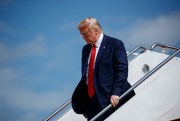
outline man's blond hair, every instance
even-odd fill
[[[87,18],[86,18],[79,23],[78,25],[78,29],[79,29],[83,26],[88,25],[90,29],[98,29],[98,28],[102,29],[99,23],[95,18],[89,17]]]

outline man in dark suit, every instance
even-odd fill
[[[87,18],[82,21],[78,24],[78,29],[83,38],[87,43],[83,48],[82,53],[82,76],[80,81],[73,94],[72,99],[72,106],[74,111],[79,114],[83,114],[89,121],[91,119],[102,110],[111,103],[113,108],[112,108],[99,118],[98,117],[97,121],[102,121],[132,97],[135,95],[134,91],[121,100],[118,98],[132,86],[127,82],[128,72],[128,64],[126,51],[124,45],[122,41],[112,37],[110,37],[104,34],[100,25],[95,18]]]

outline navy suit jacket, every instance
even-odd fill
[[[100,46],[98,54],[96,58],[94,73],[94,80],[95,92],[97,96],[97,98],[102,108],[104,108],[108,105],[110,104],[110,99],[111,95],[115,95],[120,96],[132,86],[127,82],[128,72],[128,63],[126,51],[123,42],[120,40],[104,35],[102,42]],[[82,77],[72,96],[72,106],[75,112],[78,113],[86,113],[86,111],[88,104],[88,98],[86,82],[87,76],[86,78],[88,66],[88,60],[91,49],[91,45],[88,44],[83,47],[82,54]]]

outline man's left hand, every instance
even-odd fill
[[[115,95],[112,95],[110,99],[110,101],[113,107],[115,107],[119,104],[119,100],[120,100],[119,96]]]

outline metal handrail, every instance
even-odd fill
[[[167,62],[164,62],[166,60],[164,60],[162,63],[164,63],[162,66],[167,63],[169,61],[176,55],[178,54],[180,50],[178,49],[180,48],[173,47],[171,46],[158,43],[156,43],[152,45],[150,49],[150,50],[154,50],[155,47],[158,46],[169,48],[177,50],[176,52],[172,54],[171,56],[167,58],[167,59],[169,58],[171,59],[167,61]],[[121,100],[123,98],[133,90],[145,80],[146,79],[153,74],[154,72],[151,74],[150,74],[156,67],[151,71],[148,74],[142,78],[137,82],[127,91],[121,96],[120,97]],[[70,98],[68,101],[55,111],[45,119],[42,121],[49,121],[51,119],[57,114],[61,111],[67,106],[71,103],[72,100]],[[109,106],[108,106],[104,109],[92,119],[89,121],[93,121],[95,120],[100,116],[106,112],[106,111],[112,107],[111,103]],[[148,50],[145,47],[140,45],[140,46],[137,47],[127,54],[128,58],[130,56],[136,51],[140,49],[145,50],[143,51]],[[159,68],[162,68],[160,67],[156,70],[155,69],[155,73]],[[172,56],[174,56],[172,57],[170,57]],[[146,77],[147,75],[148,77]],[[144,80],[143,79],[144,77]]]
[[[172,48],[178,50],[176,51],[171,55],[168,57],[153,69],[138,81],[128,90],[122,95],[118,98],[120,98],[120,100],[130,93],[132,91],[143,82],[158,70],[164,65],[168,62],[175,56],[180,52],[180,48],[171,47],[172,46],[168,46],[166,47],[170,47]],[[102,115],[113,106],[110,104],[100,112],[89,121],[94,121]],[[162,44],[154,44],[152,48],[153,50],[155,46],[160,45]]]
[[[129,57],[130,56],[136,51],[140,49],[145,50],[147,50],[145,47],[140,45],[141,46],[138,46],[126,55]]]
[[[59,108],[55,111],[53,111],[55,112],[50,115],[45,119],[42,121],[48,121],[61,111],[67,106],[71,103],[71,99],[70,99]]]
[[[168,48],[176,50],[180,49],[169,45],[158,43],[156,43],[151,46],[150,50],[154,50],[155,47],[159,46],[163,48]]]
[[[45,119],[42,121],[49,121],[51,119],[57,114],[61,111],[67,106],[71,103],[72,100],[70,99],[60,107],[50,115]],[[126,55],[129,57],[130,56],[136,51],[140,49],[145,50],[147,50],[145,47],[140,45],[141,46],[138,46]]]

